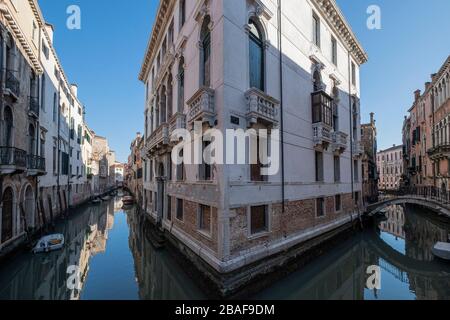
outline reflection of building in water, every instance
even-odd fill
[[[74,214],[62,225],[58,226],[56,232],[64,233],[66,243],[63,250],[48,254],[36,255],[24,254],[15,261],[13,266],[5,265],[5,271],[0,272],[0,299],[60,300],[78,299],[80,292],[72,292],[67,287],[67,280],[70,275],[67,271],[69,266],[78,266],[81,276],[80,282],[83,287],[89,268],[90,258],[97,253],[105,251],[109,227],[113,225],[110,221],[114,214],[108,214],[113,206],[112,201],[110,206],[105,204],[97,207],[83,208],[81,212]],[[13,269],[14,275],[10,274]]]
[[[148,236],[150,226],[143,216],[133,211],[128,214],[128,223],[131,228],[129,242],[135,262],[135,270],[139,285],[139,298],[145,300],[177,300],[205,298],[204,294],[197,288],[192,280],[188,278],[185,271],[179,266],[170,253],[164,250],[158,251],[151,245]]]
[[[405,228],[407,229],[406,238],[406,255],[417,260],[426,261],[431,261],[435,259],[431,251],[434,245],[438,242],[447,242],[447,238],[450,231],[450,226],[447,224],[441,223],[431,217],[425,217],[425,215],[420,213],[418,209],[408,205],[407,210]]]
[[[404,239],[405,237],[405,232],[404,228],[405,220],[405,215],[404,208],[398,205],[394,205],[386,209],[386,216],[387,220],[382,222],[380,225],[380,230],[384,232],[390,233],[396,237]]]

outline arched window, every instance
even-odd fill
[[[166,102],[166,89],[164,85],[161,90],[160,103],[160,123],[162,124],[166,122],[166,113],[167,109]]]
[[[322,90],[322,80],[321,75],[319,70],[315,70],[313,75],[314,87],[314,92],[316,92]]]
[[[179,18],[180,16],[179,23],[179,31],[184,26],[186,19],[186,1],[184,0],[180,0],[179,5]]]
[[[178,70],[178,112],[183,112],[184,108],[184,102],[185,104],[184,97],[184,93],[185,87],[184,80],[185,82],[184,76],[184,57],[181,57],[179,61]]]
[[[155,130],[159,127],[160,121],[160,94],[158,91],[156,99],[155,112]]]
[[[173,112],[173,88],[172,84],[173,80],[172,74],[169,74],[169,76],[167,82],[167,118],[168,122],[172,116]]]
[[[3,193],[2,202],[2,213],[1,242],[3,243],[9,240],[13,237],[13,193],[11,188],[7,188]]]
[[[200,71],[201,79],[201,85],[204,86],[209,87],[211,83],[211,36],[210,32],[209,27],[211,21],[209,16],[206,16],[203,22],[201,29],[201,34],[200,38],[201,44],[201,50],[200,54],[201,60],[201,67]]]
[[[12,140],[13,124],[14,126],[13,119],[13,114],[10,108],[8,107],[6,107],[4,111],[5,129],[5,133],[4,142],[6,146],[12,146],[13,141]]]
[[[249,20],[249,55],[250,77],[250,87],[260,89],[258,90],[264,91],[264,48],[263,35],[259,27],[253,20]]]
[[[335,132],[339,131],[339,90],[337,86],[335,85],[333,88],[333,128]]]

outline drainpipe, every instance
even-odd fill
[[[353,110],[352,109],[351,82],[351,55],[349,50],[348,52],[348,86],[349,92],[348,90],[349,102],[349,117],[350,121],[349,125],[350,133],[350,157],[351,179],[351,185],[352,199],[354,199],[354,175],[353,154],[353,144],[354,140],[353,133],[353,123],[352,114]]]
[[[4,66],[4,58],[5,40],[3,36],[3,29],[0,25],[0,119],[2,119],[2,115],[4,104],[4,100],[3,96],[4,96],[3,88],[5,81],[5,74],[4,70],[7,66]],[[3,196],[3,175],[0,174],[0,213],[1,211],[2,202]]]
[[[280,136],[281,142],[281,171],[282,169],[281,176],[282,184],[281,188],[282,194],[282,212],[285,213],[285,178],[284,155],[284,125],[283,102],[283,82],[282,47],[282,25],[281,21],[282,17],[282,11],[281,0],[278,0],[278,36],[279,58],[279,74],[280,80],[279,78],[280,90],[280,124],[281,138]]]
[[[69,102],[69,137],[68,141],[69,161],[68,167],[69,173],[68,171],[67,190],[67,216],[69,213],[70,203],[71,179],[72,173],[71,162],[72,158],[71,143],[72,128],[71,127],[72,121],[71,116],[71,110],[73,106],[72,102],[70,100]],[[71,94],[68,99],[71,100],[70,98]],[[75,127],[76,126],[74,126],[73,131]]]

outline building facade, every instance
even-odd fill
[[[221,274],[228,273],[266,258],[345,224],[362,209],[361,136],[359,66],[367,61],[367,57],[334,1],[282,1],[281,9],[272,1],[255,0],[241,1],[210,0],[206,1],[162,0],[160,4],[140,75],[146,87],[144,149],[144,202],[147,213],[181,246],[193,252],[195,256]],[[275,175],[262,176],[262,163],[228,165],[214,164],[173,164],[171,160],[171,135],[175,129],[192,129],[198,122],[204,133],[213,127],[224,135],[227,129],[267,129],[271,132],[280,129],[281,150],[279,160],[280,168]],[[208,143],[203,140],[201,149],[206,150]]]
[[[132,142],[130,146],[130,154],[128,158],[128,162],[125,171],[125,178],[126,185],[138,202],[139,205],[144,206],[144,199],[143,195],[144,189],[144,175],[143,177],[144,172],[142,158],[142,149],[144,144],[144,140],[141,133],[137,133],[136,137]]]
[[[393,147],[381,151],[377,153],[377,168],[379,176],[379,183],[378,187],[380,191],[387,191],[398,190],[401,186],[401,182],[403,171],[403,146],[398,146],[394,145]]]
[[[361,125],[362,144],[364,149],[364,153],[362,158],[363,194],[363,198],[366,204],[371,203],[378,201],[378,178],[377,161],[376,157],[377,153],[377,132],[376,125],[374,117],[374,113],[370,113],[370,123]]]
[[[448,57],[437,73],[431,75],[431,80],[425,83],[425,91],[417,90],[414,93],[414,102],[412,106],[408,111],[409,115],[405,118],[402,135],[404,140],[407,144],[405,150],[405,179],[409,186],[424,187],[432,187],[445,192],[449,191],[450,166],[449,155],[447,148],[450,142],[450,131],[449,127],[450,115],[450,57]]]
[[[92,195],[91,183],[88,179],[90,140],[85,138],[89,131],[85,118],[85,109],[78,97],[78,87],[69,82],[55,50],[53,41],[54,27],[45,21],[36,0],[28,0],[18,1],[6,0],[0,2],[0,170],[0,209],[1,223],[0,258],[24,241],[26,235],[31,236],[72,207],[89,200]]]

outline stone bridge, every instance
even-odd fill
[[[403,195],[401,196],[394,196],[391,198],[386,199],[370,205],[368,206],[366,211],[368,216],[371,216],[392,205],[396,205],[411,204],[421,206],[425,208],[435,212],[440,216],[450,218],[450,203],[446,201],[442,201],[440,198],[436,198],[414,195]]]

